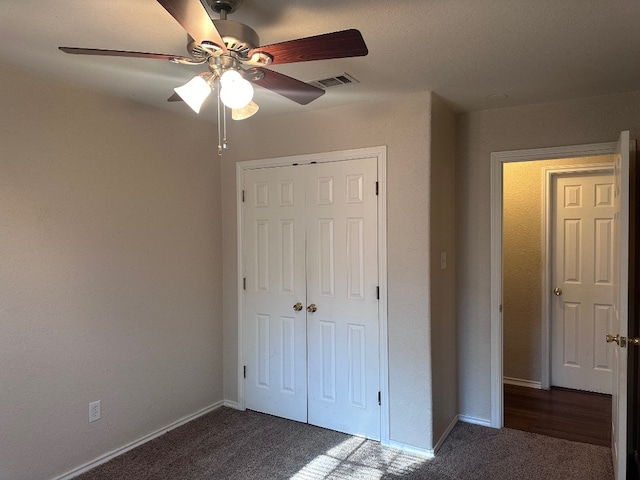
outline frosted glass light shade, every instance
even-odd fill
[[[182,99],[194,112],[199,113],[201,107],[204,102],[211,92],[211,88],[205,79],[200,76],[196,76],[181,87],[174,88],[174,90]]]
[[[248,118],[255,114],[259,110],[259,106],[254,102],[250,101],[247,105],[241,108],[232,108],[232,120],[243,120]]]
[[[246,81],[236,70],[228,70],[221,76],[220,81],[221,87],[219,92],[221,101],[228,107],[234,109],[239,109],[247,106],[253,97],[253,88],[250,82]]]

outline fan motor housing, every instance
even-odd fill
[[[239,8],[242,3],[242,0],[206,0],[206,3],[215,11],[219,13],[229,14],[235,12]]]
[[[213,20],[214,25],[220,34],[228,50],[235,53],[241,57],[246,59],[249,50],[260,46],[259,36],[253,29],[242,23],[230,20]],[[192,37],[188,35],[187,51],[196,58],[204,58],[208,54],[202,50]]]

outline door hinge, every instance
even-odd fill
[[[379,195],[379,183],[377,180],[375,183],[375,191],[376,195]]]
[[[244,204],[245,200],[245,191],[243,188],[242,193],[242,201]]]
[[[246,378],[246,366],[247,365],[243,366],[243,378],[247,379]]]
[[[379,390],[378,395],[378,405],[381,405],[381,393]]]
[[[499,311],[501,314],[503,310],[503,306],[501,304],[499,307]]]
[[[379,301],[380,297],[380,289],[378,285],[376,288],[376,297]]]
[[[243,290],[246,290],[246,277],[244,277],[243,280]]]

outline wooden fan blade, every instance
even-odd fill
[[[324,34],[258,47],[249,51],[248,55],[249,59],[255,53],[264,52],[271,56],[273,60],[270,64],[279,64],[360,56],[368,55],[368,50],[360,32],[355,29]]]
[[[169,102],[181,102],[184,100],[178,94],[174,92],[167,100]]]
[[[218,46],[225,52],[227,51],[224,41],[204,7],[199,0],[157,0],[172,16],[198,44],[208,41]]]
[[[305,105],[325,94],[324,90],[283,74],[264,68],[255,68],[265,74],[262,79],[254,81],[254,83],[277,93],[301,105]]]
[[[126,51],[102,49],[83,48],[73,47],[57,47],[62,51],[69,54],[95,55],[102,56],[131,57],[138,58],[146,58],[166,60],[187,58],[187,60],[191,60],[190,58],[177,55],[163,54],[142,52]]]

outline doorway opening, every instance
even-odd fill
[[[612,452],[616,479],[626,478],[628,460],[634,456],[630,452],[627,431],[628,423],[637,417],[637,413],[629,408],[633,403],[628,400],[628,371],[627,338],[629,327],[629,286],[630,258],[629,235],[634,233],[630,226],[630,200],[632,196],[630,190],[630,172],[635,159],[636,143],[629,138],[629,131],[621,131],[617,142],[492,153],[491,158],[491,367],[491,427],[498,428],[504,427],[503,362],[503,321],[502,314],[503,300],[502,221],[503,167],[505,163],[539,160],[615,155],[613,199],[614,213],[613,219],[614,269],[613,302],[615,315],[611,316],[606,341],[615,343],[612,367]]]
[[[613,253],[613,155],[541,160],[516,161],[503,164],[502,203],[503,284],[502,289],[504,392],[504,422],[507,427],[601,445],[609,445],[611,425],[611,374],[612,348],[594,339],[606,336],[608,315],[612,315]]]
[[[589,158],[588,163],[595,163],[594,157],[616,154],[616,142],[607,143],[503,152],[494,152],[491,157],[492,179],[491,190],[492,194],[491,203],[492,207],[491,224],[492,265],[491,276],[492,345],[491,410],[491,425],[496,428],[502,428],[504,424],[504,408],[503,385],[504,374],[503,355],[503,321],[502,317],[503,299],[503,266],[502,262],[503,248],[502,242],[503,175],[503,168],[507,163],[518,162],[530,162],[554,160],[564,160],[574,158]],[[541,341],[537,341],[535,346],[540,363],[534,383],[527,386],[542,387],[542,374]],[[542,181],[529,180],[533,183],[537,183],[542,191]],[[542,338],[542,326],[538,338]],[[533,376],[529,374],[529,378],[524,380],[531,380]],[[537,290],[542,293],[542,285]],[[539,280],[542,275],[538,273]],[[542,239],[540,243],[542,249]]]

